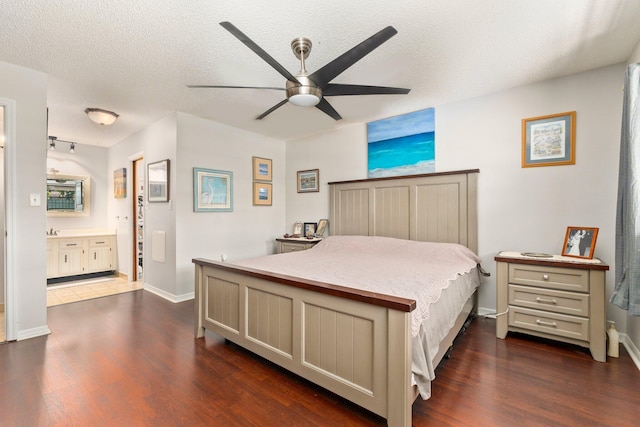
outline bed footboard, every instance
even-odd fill
[[[195,336],[202,337],[207,329],[387,419],[389,426],[411,426],[411,407],[415,396],[411,384],[411,350],[410,311],[416,306],[414,301],[395,298],[391,301],[369,295],[350,295],[350,291],[333,286],[274,274],[265,274],[235,266],[201,259],[195,259]]]

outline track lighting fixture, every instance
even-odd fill
[[[76,144],[78,144],[76,142],[61,140],[54,136],[48,136],[48,146],[49,150],[56,150],[56,143],[65,143],[69,144],[69,153],[75,153]]]

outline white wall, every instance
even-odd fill
[[[131,278],[133,262],[132,255],[134,218],[132,195],[133,191],[132,162],[142,154],[145,166],[151,163],[166,159],[170,160],[169,188],[170,192],[169,197],[173,200],[176,194],[175,190],[176,130],[176,114],[171,114],[122,141],[109,149],[108,158],[108,188],[113,189],[113,170],[127,168],[127,197],[123,199],[114,199],[112,191],[108,197],[108,215],[107,222],[110,228],[117,229],[118,270]],[[155,291],[175,295],[176,286],[175,279],[175,211],[171,209],[172,203],[148,203],[145,192],[144,219],[144,259],[145,263],[143,272],[144,282],[150,285]],[[151,261],[151,234],[153,230],[166,231],[166,262]]]
[[[285,144],[281,141],[267,138],[183,113],[177,113],[155,123],[111,148],[109,152],[109,171],[123,167],[128,168],[127,199],[109,199],[109,224],[118,230],[118,262],[120,271],[130,274],[132,262],[131,156],[142,152],[146,164],[165,159],[170,159],[170,203],[145,203],[144,274],[145,288],[173,301],[181,301],[193,297],[193,258],[200,257],[218,260],[223,252],[230,260],[273,253],[275,249],[274,239],[287,231],[284,226],[285,206]],[[233,171],[233,212],[193,212],[193,167]],[[273,206],[252,206],[252,155],[273,160]],[[166,231],[166,262],[152,261],[151,250],[151,234],[153,230]],[[127,216],[128,221],[116,220]]]
[[[600,228],[595,254],[613,267],[618,152],[624,66],[622,64],[526,86],[495,94],[436,107],[436,169],[442,171],[479,168],[479,254],[484,268],[493,274],[483,285],[480,292],[479,304],[481,308],[495,309],[495,254],[501,250],[532,251],[560,253],[567,226],[591,226]],[[319,218],[328,214],[328,198],[327,181],[366,178],[366,129],[363,124],[340,128],[336,132],[287,142],[287,225],[292,224],[295,220]],[[576,164],[568,166],[521,168],[521,119],[556,113],[577,111]],[[295,170],[319,167],[322,184],[321,192],[314,195],[295,193]],[[607,273],[607,300],[612,292],[614,271]],[[607,304],[611,317],[619,316]]]
[[[15,140],[7,140],[5,155],[15,154],[15,166],[13,177],[9,177],[8,181],[13,181],[14,191],[12,200],[13,208],[6,206],[9,210],[13,209],[13,229],[8,228],[9,238],[15,242],[13,288],[16,294],[15,318],[17,330],[16,338],[21,339],[44,334],[49,332],[46,322],[46,238],[45,205],[34,207],[29,206],[29,195],[33,193],[40,194],[43,201],[46,191],[46,101],[47,82],[45,74],[17,66],[0,62],[0,97],[15,101]],[[6,196],[9,205],[10,193]]]
[[[113,179],[111,175],[111,186],[108,187],[107,163],[103,160],[107,157],[108,148],[82,144],[77,144],[75,153],[68,153],[69,144],[58,142],[56,150],[47,150],[47,172],[53,167],[59,174],[68,175],[88,176],[91,180],[90,187],[91,200],[90,205],[90,216],[60,217],[47,217],[46,228],[63,229],[96,228],[107,228],[107,202],[109,197],[113,197]]]
[[[279,140],[271,139],[187,114],[178,113],[177,186],[174,193],[177,218],[176,263],[176,295],[185,297],[193,294],[193,268],[192,259],[198,257],[219,260],[223,253],[231,260],[271,254],[275,251],[275,239],[285,233],[285,143]],[[229,171],[233,172],[233,212],[193,212],[193,171],[194,167]],[[273,185],[273,195],[272,206],[253,206],[252,191],[252,156],[271,159],[273,167],[272,181]]]

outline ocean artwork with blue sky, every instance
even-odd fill
[[[367,124],[368,142],[368,177],[372,178],[430,173],[435,172],[435,108],[427,109],[376,121]]]

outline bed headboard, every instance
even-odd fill
[[[330,182],[330,235],[366,235],[392,237],[411,240],[455,243],[464,244],[477,254],[477,176],[479,169],[408,176],[334,182]]]

